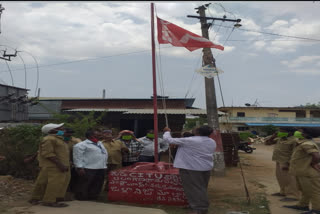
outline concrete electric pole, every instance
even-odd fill
[[[214,78],[205,78],[205,84],[206,104],[208,125],[215,130],[213,138],[214,138],[217,144],[217,149],[215,153],[214,162],[214,172],[216,175],[225,176],[225,171],[224,152],[223,150],[221,137],[219,129],[219,122],[217,106],[215,89]],[[223,18],[218,18],[206,17],[205,10],[208,5],[203,5],[194,9],[196,9],[200,16],[192,16],[188,15],[187,17],[200,19],[202,34],[203,37],[209,39],[209,29],[211,25],[207,23],[207,19],[216,20],[227,21],[240,22],[240,19],[234,20]],[[215,58],[213,56],[210,48],[203,48],[203,66],[209,65],[216,68]]]

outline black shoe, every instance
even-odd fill
[[[286,196],[284,194],[280,193],[273,193],[275,194],[271,194],[271,196],[279,196],[281,197]]]
[[[288,208],[304,211],[309,211],[309,207],[307,206],[304,207],[295,205],[284,205],[283,207]]]
[[[29,203],[33,205],[37,205],[40,204],[40,200],[35,199],[32,199],[28,200]]]

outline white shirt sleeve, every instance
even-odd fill
[[[171,132],[166,131],[168,132],[165,132],[163,136],[163,140],[170,144],[181,145],[186,143],[187,142],[189,141],[185,138],[172,138],[171,134],[169,133]]]
[[[106,166],[108,164],[107,159],[108,161],[108,155],[109,155],[107,150],[104,146],[102,142],[98,141],[100,142],[98,142],[101,147],[104,151],[105,152],[105,156]]]
[[[84,163],[83,156],[84,158],[85,147],[83,143],[79,143],[73,146],[73,160],[74,164],[76,167],[77,168],[82,168],[84,167]]]
[[[159,138],[158,141],[160,145],[160,150],[163,152],[167,151],[169,147],[169,144],[165,141],[164,140]]]

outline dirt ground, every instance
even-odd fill
[[[278,200],[282,198],[271,196],[271,194],[279,191],[275,176],[275,164],[271,160],[273,146],[255,145],[257,149],[251,154],[247,154],[243,152],[239,151],[242,162],[245,177],[251,201],[249,205],[247,199],[241,175],[240,167],[226,168],[226,177],[218,177],[212,176],[209,185],[210,210],[209,214],[225,214],[229,211],[249,212],[251,214],[280,214],[284,213],[289,214],[296,214],[301,212],[294,211],[281,207],[286,204],[294,204],[294,202],[283,203]],[[40,205],[35,209],[31,208],[26,201],[30,195],[33,185],[32,181],[27,181],[19,179],[14,179],[9,176],[0,176],[0,213],[15,214],[31,214],[40,209],[40,214],[42,209]],[[149,207],[162,209],[169,214],[173,214],[186,213],[186,210],[181,207],[173,207],[158,205],[148,206]],[[81,214],[81,203],[77,203],[69,204],[77,209],[79,214]],[[100,202],[107,202],[107,196],[102,194]],[[59,208],[56,213],[62,213]],[[14,207],[19,209],[9,210]],[[111,203],[114,205],[119,203]]]
[[[301,212],[281,207],[284,205],[292,205],[297,202],[280,202],[281,197],[270,196],[274,193],[279,192],[279,187],[275,175],[275,163],[271,161],[273,146],[268,146],[260,144],[253,146],[257,149],[251,154],[247,154],[239,150],[239,155],[240,155],[244,173],[250,196],[252,202],[250,206],[246,206],[245,200],[246,198],[244,187],[241,175],[240,167],[236,168],[228,168],[227,171],[226,177],[220,178],[213,178],[210,182],[210,190],[212,205],[213,207],[217,207],[220,201],[220,197],[225,199],[221,201],[227,200],[231,202],[226,204],[237,211],[248,211],[254,214],[261,213],[284,214],[282,213],[291,214],[297,214]],[[234,201],[238,202],[241,206],[235,206]],[[211,213],[219,214],[219,211],[214,211]],[[233,198],[234,196],[234,200],[230,200]],[[220,213],[226,213],[225,211]]]

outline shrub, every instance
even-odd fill
[[[6,156],[6,160],[0,162],[0,175],[11,175],[15,177],[28,178],[33,178],[37,175],[38,167],[37,161],[28,164],[24,163],[24,158],[29,155],[35,154],[37,152],[40,140],[42,135],[41,132],[41,125],[19,125],[19,126],[8,128],[2,130],[0,136],[0,154]]]
[[[38,150],[39,144],[43,135],[42,134],[41,129],[42,125],[17,125],[19,126],[4,129],[0,131],[0,155],[6,156],[6,159],[0,162],[0,175],[10,175],[17,177],[31,179],[35,178],[37,176],[38,168],[38,162],[34,161],[30,163],[24,163],[24,160],[27,156],[35,154]],[[107,113],[104,112],[96,116],[94,111],[87,114],[78,113],[73,116],[65,114],[55,114],[54,121],[48,121],[48,123],[65,123],[65,127],[71,128],[75,131],[74,136],[81,138],[84,138],[85,132],[90,128],[96,128],[101,122],[102,117]]]
[[[80,138],[84,138],[85,134],[86,131],[91,128],[96,128],[100,125],[102,118],[106,115],[106,111],[98,114],[97,115],[95,111],[92,111],[87,114],[79,112],[78,113],[77,111],[75,115],[63,114],[54,114],[55,123],[64,123],[64,127],[72,128],[75,131],[74,136]]]
[[[254,138],[257,136],[249,132],[242,132],[238,134],[240,135],[239,136],[242,141],[247,141],[248,139],[248,137]]]
[[[276,126],[271,125],[267,125],[262,127],[263,132],[264,132],[268,135],[272,135],[279,130],[278,129]]]

